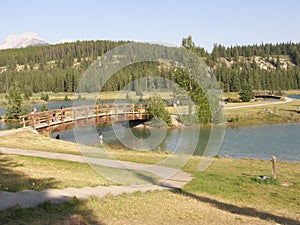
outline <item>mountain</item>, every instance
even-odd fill
[[[18,34],[10,35],[8,36],[5,41],[0,44],[0,49],[21,48],[27,47],[29,46],[33,46],[48,45],[48,43],[40,38],[36,33],[30,32],[26,32],[22,34]]]

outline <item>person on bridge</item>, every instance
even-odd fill
[[[60,108],[61,109],[61,113],[62,121],[65,117],[65,107],[63,104]]]
[[[56,112],[54,111],[52,115],[52,122],[55,122],[56,120]]]
[[[31,112],[31,114],[35,114],[37,111],[36,107],[34,107]]]

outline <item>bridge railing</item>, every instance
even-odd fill
[[[110,116],[120,114],[145,114],[146,112],[147,104],[131,104],[121,103],[119,104],[99,104],[95,105],[79,106],[62,109],[58,109],[41,112],[38,112],[31,114],[24,115],[20,117],[22,122],[23,127],[30,126],[34,127],[43,126],[50,126],[56,124],[68,122],[86,118],[101,116]]]
[[[285,93],[283,93],[279,91],[254,91],[254,95],[257,96],[274,96],[276,97],[281,96]]]

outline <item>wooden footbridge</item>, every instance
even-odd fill
[[[49,134],[66,130],[81,126],[85,126],[89,125],[105,123],[111,123],[119,121],[145,121],[149,119],[148,115],[146,112],[147,104],[95,104],[97,105],[79,106],[62,109],[58,109],[41,112],[37,112],[22,116],[21,117],[23,127],[30,126],[34,127],[39,133],[43,133],[47,132]]]
[[[283,96],[279,93],[270,91],[258,91],[254,93],[254,94],[256,98],[271,99],[281,99],[282,97]]]

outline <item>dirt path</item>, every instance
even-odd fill
[[[0,191],[0,210],[17,205],[21,207],[33,207],[48,200],[52,202],[60,202],[68,200],[73,197],[81,199],[85,199],[93,195],[102,197],[108,194],[117,195],[124,193],[130,193],[138,191],[142,191],[167,190],[173,188],[179,188],[183,186],[188,182],[192,180],[192,176],[189,174],[176,169],[162,166],[150,165],[114,160],[93,158],[88,158],[88,161],[94,164],[109,167],[150,172],[161,178],[163,180],[158,184],[123,186],[99,186],[91,188],[91,187],[58,189],[49,189],[41,191],[24,190],[16,193]],[[75,155],[56,153],[40,151],[19,149],[7,148],[0,147],[0,154],[12,154],[54,159],[70,161],[82,163],[86,163],[87,159],[81,156]]]
[[[242,108],[258,107],[259,106],[273,105],[284,104],[290,102],[294,101],[293,100],[293,99],[286,97],[285,96],[284,101],[268,102],[269,103],[260,104],[256,104],[237,106],[226,107],[225,110],[235,109]]]

